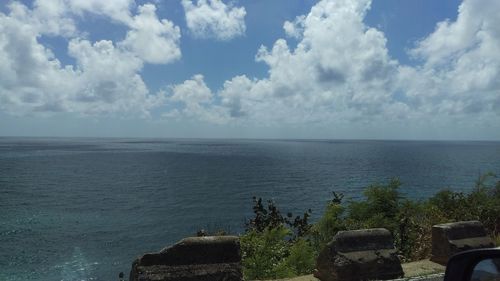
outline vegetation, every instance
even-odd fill
[[[467,193],[445,189],[426,200],[410,200],[400,193],[401,182],[397,179],[390,180],[387,184],[375,184],[365,188],[363,200],[345,202],[343,194],[333,192],[332,198],[328,203],[321,218],[314,225],[309,222],[311,211],[307,211],[301,216],[294,217],[291,213],[283,216],[273,201],[269,200],[265,207],[261,198],[254,198],[254,217],[246,223],[246,232],[241,238],[245,279],[260,279],[281,278],[312,273],[315,265],[315,260],[319,252],[333,237],[338,231],[354,229],[381,227],[388,229],[393,235],[396,247],[403,261],[413,261],[429,257],[431,248],[431,227],[436,224],[448,222],[468,220],[478,220],[482,222],[488,233],[498,245],[500,238],[500,184],[495,175],[489,173],[478,177],[474,189]]]
[[[267,201],[267,207],[264,207],[261,197],[258,199],[254,197],[254,205],[253,209],[255,217],[246,223],[246,232],[241,238],[241,245],[242,249],[244,274],[246,279],[259,279],[282,278],[311,273],[315,263],[316,252],[312,246],[310,240],[305,239],[309,232],[312,226],[308,221],[311,211],[309,210],[301,216],[294,217],[290,212],[285,218],[281,213],[272,200]]]

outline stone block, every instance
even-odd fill
[[[242,277],[241,256],[239,238],[235,236],[206,236],[204,237],[192,237],[184,239],[170,247],[164,249],[157,253],[151,253],[145,254],[134,261],[130,275],[130,281],[202,281],[241,281]]]
[[[451,256],[462,251],[481,248],[495,247],[492,239],[487,234],[481,222],[477,221],[462,221],[460,222],[450,223],[435,225],[432,228],[432,246],[431,261],[444,265],[445,265]]]
[[[382,228],[375,229],[368,229],[338,232],[333,239],[320,253],[318,257],[314,276],[323,281],[385,280],[399,278],[404,276],[391,233],[387,230]]]

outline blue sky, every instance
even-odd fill
[[[0,88],[0,135],[29,136],[151,137],[333,138],[390,139],[500,139],[500,33],[499,4],[496,0],[464,1],[330,0],[316,1],[260,0],[222,1],[218,0],[146,1],[121,0],[105,1],[40,0],[36,1],[12,1],[0,3]]]

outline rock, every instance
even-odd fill
[[[382,280],[393,279],[403,277],[404,274],[393,241],[392,235],[388,230],[381,228],[369,229],[349,231],[339,231],[328,245],[321,251],[317,260],[316,270],[314,276],[323,281],[332,281],[336,280],[347,281],[375,279]]]
[[[131,281],[197,281],[222,281],[241,281],[242,277],[241,256],[239,238],[235,236],[206,236],[202,237],[192,237],[184,239],[170,247],[164,249],[157,253],[153,253],[145,254],[133,262],[130,277]]]
[[[451,256],[459,252],[472,249],[494,247],[494,244],[492,240],[487,234],[481,222],[477,221],[463,221],[461,222],[450,223],[435,225],[432,228],[432,246],[431,261],[444,265],[445,265]]]

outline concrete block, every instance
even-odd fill
[[[404,274],[396,251],[391,233],[387,230],[382,228],[348,231],[342,231],[338,232],[330,243],[321,251],[317,260],[316,270],[314,276],[323,281],[385,280],[403,277]]]
[[[242,281],[241,255],[239,238],[235,236],[206,236],[204,237],[192,237],[184,239],[170,247],[164,249],[157,253],[153,253],[145,254],[134,261],[130,275],[130,281],[217,281],[223,280],[228,281]]]
[[[481,222],[477,221],[462,221],[460,222],[450,223],[435,225],[432,228],[432,246],[431,261],[444,265],[445,265],[451,256],[462,251],[481,248],[495,247],[492,239],[487,234]]]

